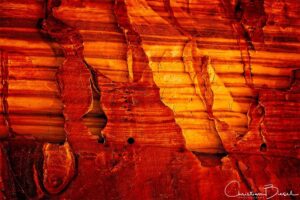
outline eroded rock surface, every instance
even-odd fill
[[[299,23],[300,3],[295,0],[214,0],[210,1],[144,0],[108,0],[104,1],[80,0],[18,1],[0,1],[1,114],[0,120],[0,199],[212,199],[299,199],[300,189],[300,139],[299,60]],[[252,192],[257,194],[243,197],[237,194]],[[276,189],[286,196],[276,194]]]

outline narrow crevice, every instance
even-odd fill
[[[163,0],[165,10],[169,14],[168,17],[164,17],[183,35],[189,38],[184,47],[182,58],[186,69],[193,83],[194,83],[194,78],[197,78],[198,86],[200,90],[200,95],[196,93],[203,102],[205,104],[209,119],[214,121],[215,130],[217,130],[217,123],[224,123],[215,117],[213,113],[213,107],[214,95],[211,86],[209,78],[208,69],[208,65],[210,61],[208,56],[203,56],[200,58],[197,52],[197,42],[195,36],[184,29],[179,23],[175,16],[169,0]],[[223,149],[224,149],[224,146],[221,135],[217,131],[219,139]],[[189,61],[192,66],[192,70],[196,74],[193,76],[189,70],[188,72],[189,66]]]
[[[148,56],[145,51],[143,47],[143,41],[140,33],[132,22],[128,12],[128,8],[124,0],[115,0],[114,11],[115,16],[118,26],[123,32],[127,45],[127,59],[128,69],[132,64],[132,78],[133,78],[130,82],[125,84],[125,91],[122,91],[125,100],[122,108],[127,110],[125,112],[124,120],[134,124],[131,128],[135,128],[140,125],[136,122],[136,118],[135,113],[131,111],[133,106],[135,106],[136,102],[140,101],[141,97],[136,91],[132,91],[132,88],[135,87],[144,88],[145,91],[149,91],[151,95],[150,98],[154,95],[155,100],[161,107],[166,113],[170,114],[174,121],[174,125],[171,126],[170,129],[174,129],[174,132],[176,139],[174,137],[174,145],[184,146],[184,138],[180,128],[176,123],[173,111],[161,101],[159,89],[155,83],[153,75]],[[132,141],[133,142],[139,138],[132,134],[127,135],[134,140],[128,140],[129,145]],[[151,101],[149,98],[149,102]]]
[[[191,13],[190,6],[191,3],[190,0],[187,0],[187,13]]]
[[[232,6],[230,1],[228,0],[221,0],[224,10],[225,15],[230,21],[232,29],[236,37],[237,43],[240,49],[241,62],[243,66],[244,74],[244,78],[246,83],[249,88],[253,88],[253,83],[251,65],[251,59],[249,50],[254,48],[249,35],[246,31],[241,22],[243,16],[243,12],[244,12],[241,0],[238,0],[234,6]]]
[[[256,192],[254,191],[256,190],[254,190],[249,182],[245,176],[240,168],[238,161],[239,160],[234,160],[236,168],[236,169],[241,180],[245,185],[248,191]],[[253,197],[254,200],[258,200],[258,198],[255,194]]]
[[[259,145],[255,145],[255,148],[257,151],[264,152],[267,150],[267,142],[265,137],[266,131],[265,125],[264,124],[265,112],[265,108],[263,104],[259,101],[259,97],[258,96],[255,98],[255,102],[252,103],[249,108],[247,114],[247,122],[248,120],[247,129],[248,130],[245,134],[240,136],[237,143],[239,144],[238,148],[243,148],[248,146],[244,144],[247,142],[249,140],[253,141],[251,142]]]
[[[8,60],[8,56],[6,51],[0,50],[1,54],[1,76],[2,94],[1,96],[2,100],[2,109],[4,121],[6,127],[8,132],[8,137],[11,138],[15,137],[16,134],[12,127],[9,114],[9,107],[7,99],[9,94],[9,79]]]
[[[260,120],[259,127],[259,132],[262,144],[260,147],[260,151],[262,152],[267,151],[267,143],[265,135],[266,131],[266,129],[264,123],[265,115],[266,111],[265,110],[265,106],[261,103],[259,101],[259,105],[257,109],[258,109],[258,112],[261,118]]]
[[[251,42],[249,42],[250,40],[250,38],[247,39],[248,35],[245,31],[244,33],[243,31],[244,39],[241,37],[242,33],[239,33],[238,36],[239,38],[237,39],[239,47],[240,47],[241,61],[243,68],[244,73],[243,74],[246,84],[248,87],[253,89],[254,88],[253,84],[253,80],[251,63],[251,59],[250,52],[249,52],[252,47],[254,48]],[[241,26],[241,30],[244,30],[243,26]],[[243,40],[242,42],[240,41]]]
[[[167,18],[170,23],[183,35],[187,37],[188,37],[189,40],[192,40],[193,38],[193,36],[183,28],[181,26],[177,20],[174,14],[174,12],[171,6],[170,0],[163,0],[164,6],[165,11],[168,13],[168,17],[163,17],[166,18]]]
[[[85,64],[89,70],[91,75],[91,83],[93,91],[97,94],[97,98],[100,99],[100,90],[98,85],[97,74],[96,70],[90,65],[87,63],[85,59],[83,60]]]
[[[150,71],[149,60],[149,59],[144,50],[142,46],[142,39],[138,32],[135,30],[131,23],[129,18],[127,9],[126,4],[124,0],[115,0],[114,11],[114,13],[116,17],[118,25],[118,27],[122,30],[126,40],[127,46],[127,62],[129,74],[129,77],[131,73],[132,75],[133,82],[138,82],[146,71]]]
[[[93,98],[93,105],[94,103],[93,109],[89,112],[92,112],[97,109],[102,111],[100,99],[101,99],[101,93],[98,82],[98,77],[97,72],[92,66],[88,64],[86,60],[84,58],[84,62],[88,69],[89,69],[91,76],[91,80],[90,80],[92,88]],[[99,128],[99,132],[93,134],[99,135],[98,136],[98,143],[104,144],[105,142],[105,137],[102,133],[102,131],[105,127],[107,123],[107,118],[104,112],[100,115],[96,117],[100,119],[104,119],[105,123],[98,126],[97,128]],[[88,117],[89,114],[88,113],[83,117]],[[85,125],[90,129],[91,127],[88,126],[88,124]],[[99,104],[95,103],[94,104],[95,100],[97,103],[99,100]],[[103,140],[101,139],[104,139],[103,142],[99,142]]]

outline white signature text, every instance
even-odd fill
[[[239,181],[235,180],[231,180],[226,186],[224,190],[225,195],[228,197],[234,198],[241,197],[265,197],[266,199],[270,199],[276,196],[280,196],[284,197],[289,196],[297,196],[300,194],[294,194],[292,190],[288,192],[280,192],[279,189],[272,184],[264,185],[264,192],[254,192],[252,191],[244,193],[240,192],[240,185]],[[235,190],[234,191],[234,192],[231,191]]]

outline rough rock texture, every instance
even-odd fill
[[[198,0],[31,0],[1,0],[0,5],[0,61],[1,65],[0,166],[0,199],[205,199],[300,199],[300,43],[300,2],[296,0],[223,0],[202,1]]]

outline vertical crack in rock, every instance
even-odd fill
[[[267,17],[264,8],[264,0],[239,0],[238,3],[240,7],[241,8],[237,10],[236,17],[240,22],[244,28],[244,29],[247,33],[248,38],[250,39],[248,41],[252,43],[255,42],[264,43],[264,37],[263,28],[266,24],[267,20]],[[254,43],[252,46],[254,47]]]
[[[258,143],[260,145],[259,150],[263,152],[267,150],[267,143],[265,135],[266,134],[266,130],[264,122],[266,109],[262,102],[258,102],[258,105],[256,109],[259,116],[259,122],[258,127],[260,139],[261,140],[258,140],[262,142]]]
[[[247,86],[251,88],[253,88],[253,81],[251,65],[251,58],[249,50],[249,43],[240,35],[243,35],[243,28],[239,24],[233,23],[235,24],[232,24],[233,29],[236,34],[237,40],[237,42],[240,48],[241,61],[243,66],[244,74],[244,78]]]
[[[257,113],[258,113],[260,117],[259,118],[259,129],[260,141],[263,141],[260,144],[260,151],[266,151],[267,147],[266,144],[267,142],[265,137],[266,129],[264,123],[266,109],[264,105],[262,104],[264,103],[259,102],[258,107],[255,109],[257,109]]]
[[[226,17],[228,17],[231,22],[232,29],[237,39],[237,42],[240,48],[241,60],[244,70],[244,76],[246,84],[251,88],[254,89],[252,73],[251,65],[251,61],[250,50],[255,50],[253,42],[257,42],[262,43],[264,42],[263,28],[266,23],[266,15],[264,11],[264,1],[254,0],[256,1],[242,0],[238,0],[234,6],[233,6],[229,0],[222,0],[223,5]]]
[[[233,145],[235,139],[234,134],[230,129],[228,125],[224,122],[215,117],[213,113],[213,106],[214,96],[213,91],[211,87],[210,78],[208,71],[208,64],[210,64],[210,58],[207,56],[200,56],[197,50],[197,40],[195,35],[187,31],[181,26],[176,17],[170,2],[170,0],[163,0],[165,10],[168,12],[169,16],[165,18],[179,31],[189,39],[185,44],[182,57],[184,63],[185,69],[188,73],[192,81],[200,90],[200,94],[198,93],[196,87],[195,89],[196,93],[205,104],[209,119],[214,121],[214,126],[223,148],[229,151],[233,148],[232,143]]]
[[[187,43],[191,41],[193,42],[197,42],[194,40],[193,39],[193,35],[191,34],[183,28],[182,28],[174,14],[173,10],[171,6],[171,2],[170,1],[172,0],[163,0],[165,10],[168,12],[169,16],[164,18],[167,18],[170,23],[179,31],[190,40]]]
[[[190,4],[191,4],[190,0],[187,0],[187,13],[190,13]]]
[[[265,192],[265,188],[261,186],[266,186],[265,183],[271,183],[277,186],[278,177],[274,178],[275,173],[270,173],[270,166],[271,168],[275,167],[274,164],[278,160],[282,160],[282,158],[280,157],[267,157],[266,158],[264,154],[258,155],[260,154],[251,154],[244,156],[246,155],[235,155],[234,161],[236,164],[236,169],[237,169],[242,181],[244,182],[248,189],[248,191],[252,191],[256,193],[263,193]],[[260,163],[260,167],[254,167],[258,164],[256,163]],[[259,199],[260,196],[255,196],[256,199]],[[281,167],[279,166],[277,165],[277,167]],[[286,163],[289,164],[291,163]]]
[[[117,21],[118,25],[122,30],[125,36],[127,44],[129,59],[129,65],[131,62],[132,70],[133,84],[126,84],[119,89],[125,90],[123,96],[125,104],[123,108],[127,110],[123,113],[127,116],[125,120],[129,122],[133,122],[133,126],[137,128],[135,124],[137,123],[136,119],[139,118],[133,110],[133,108],[143,102],[146,103],[147,92],[151,92],[149,98],[153,98],[152,95],[160,95],[157,93],[159,89],[155,84],[153,79],[153,75],[151,69],[149,65],[149,60],[142,46],[142,39],[139,33],[135,29],[131,23],[128,14],[126,2],[123,0],[115,0],[114,11]],[[141,90],[142,93],[133,91],[134,89]],[[171,114],[171,110],[168,110],[167,114]],[[172,113],[172,121],[175,119]],[[159,100],[159,105],[163,103]],[[181,142],[183,141],[183,137],[181,137]],[[180,127],[176,126],[176,130]],[[144,97],[140,96],[144,94]],[[147,100],[150,102],[151,99]],[[111,82],[110,80],[107,81]]]
[[[235,166],[241,180],[245,185],[247,187],[248,191],[252,191],[255,192],[254,188],[252,186],[249,182],[247,178],[244,174],[240,167],[239,161],[234,159],[232,160],[235,162]],[[256,195],[252,197],[254,198],[252,199],[257,200],[257,196]]]
[[[2,109],[4,121],[6,127],[8,132],[8,137],[14,137],[15,135],[15,133],[11,125],[11,123],[9,115],[9,107],[7,99],[8,98],[9,86],[9,77],[8,60],[8,56],[6,52],[1,50],[0,49],[1,59],[1,75],[2,93],[1,97],[2,99]]]
[[[90,65],[87,63],[85,59],[83,60],[86,66],[89,70],[91,74],[91,85],[94,93],[96,93],[98,99],[99,97],[100,99],[100,90],[98,85],[97,74],[96,70]]]
[[[264,136],[266,131],[265,128],[264,122],[265,114],[265,107],[257,98],[256,102],[251,104],[249,109],[247,113],[248,123],[248,132],[240,138],[239,139],[237,143],[237,149],[239,149],[239,151],[243,150],[250,151],[254,149],[256,149],[256,151],[266,151],[267,147],[266,145],[267,143],[265,136]]]
[[[251,69],[251,62],[250,49],[254,49],[254,47],[247,33],[242,25],[238,19],[237,14],[241,14],[240,6],[241,6],[240,0],[238,0],[236,4],[234,9],[230,1],[228,0],[221,0],[221,1],[223,5],[226,17],[228,17],[231,23],[231,26],[237,40],[237,43],[240,49],[241,61],[241,62],[243,66],[244,74],[244,78],[246,83],[248,87],[253,88],[253,81]]]
[[[148,56],[146,54],[142,46],[142,40],[139,34],[133,28],[127,15],[127,11],[126,7],[125,2],[124,0],[116,0],[115,3],[114,10],[117,20],[118,26],[122,29],[126,39],[127,47],[127,58],[129,71],[129,75],[132,76],[134,82],[138,82],[142,77],[143,73],[150,71],[149,62]],[[148,78],[152,79],[153,78],[149,76]],[[152,82],[154,80],[148,80]]]

